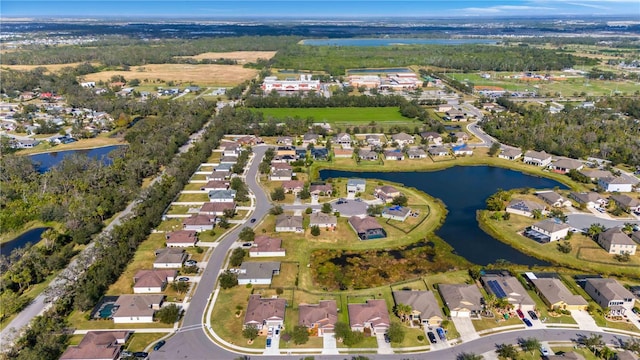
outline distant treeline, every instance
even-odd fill
[[[190,40],[178,40],[146,41],[125,39],[105,41],[76,46],[60,46],[56,47],[42,46],[29,50],[4,53],[2,59],[2,65],[34,65],[61,64],[83,62],[97,62],[104,66],[139,66],[149,64],[157,64],[183,62],[190,61],[174,57],[179,56],[191,56],[207,52],[248,51],[274,51],[297,42],[302,38],[290,36],[244,36],[240,37],[213,38]]]
[[[349,47],[292,45],[280,50],[272,60],[273,66],[279,68],[325,71],[334,76],[344,75],[347,69],[356,68],[378,68],[416,65],[421,66],[432,66],[466,72],[471,71],[540,71],[559,70],[577,65],[586,65],[593,66],[598,64],[598,60],[559,52],[555,50],[542,49],[530,47],[501,47],[490,45],[424,45],[373,47]]]

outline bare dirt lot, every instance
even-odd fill
[[[237,60],[239,64],[240,63],[254,62],[258,59],[263,59],[267,60],[272,58],[276,53],[276,51],[237,51],[233,52],[209,52],[200,54],[193,56],[185,56],[182,58],[191,58],[196,60],[211,59],[220,59],[220,58]]]
[[[201,65],[179,64],[151,64],[138,67],[132,67],[130,71],[106,71],[90,74],[84,76],[84,81],[110,81],[111,77],[115,75],[122,75],[126,80],[137,79],[142,81],[153,82],[159,80],[162,82],[191,83],[203,85],[231,86],[253,78],[257,75],[257,70],[244,68],[239,65],[225,65],[205,64]]]

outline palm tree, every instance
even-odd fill
[[[395,306],[395,311],[399,318],[404,322],[408,319],[408,315],[412,313],[412,306],[400,303]]]
[[[534,350],[540,348],[540,344],[541,345],[539,340],[535,338],[528,338],[526,339],[519,339],[519,343],[521,347],[524,351],[530,351],[532,354]]]
[[[539,209],[535,209],[533,210],[532,211],[532,217],[537,220],[537,219],[541,219],[543,215],[541,210]]]
[[[456,360],[482,360],[484,359],[483,356],[472,353],[461,353],[456,356]]]

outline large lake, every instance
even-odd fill
[[[41,239],[41,234],[49,228],[46,227],[38,227],[30,230],[11,240],[4,243],[0,244],[0,253],[3,255],[8,256],[13,250],[24,247],[28,243],[34,244],[38,243]]]
[[[330,170],[321,170],[320,175],[321,179],[334,178],[359,178],[378,179],[401,183],[408,187],[413,187],[442,200],[447,207],[448,213],[444,223],[435,233],[452,246],[458,254],[476,264],[485,265],[500,259],[505,259],[513,263],[528,265],[548,265],[543,261],[529,256],[518,251],[490,236],[480,229],[476,217],[477,210],[486,208],[485,200],[499,189],[504,190],[527,187],[541,189],[557,187],[567,189],[563,184],[546,178],[538,177],[507,169],[487,166],[459,166],[431,172],[353,172]]]
[[[113,145],[98,148],[90,149],[60,151],[56,152],[55,151],[51,152],[29,155],[30,159],[37,164],[39,172],[43,173],[59,163],[65,158],[74,154],[84,155],[90,157],[102,160],[105,165],[109,165],[112,163],[112,159],[107,155],[112,151],[121,147],[123,145]]]
[[[454,45],[477,44],[495,45],[497,41],[489,39],[423,39],[411,38],[407,39],[403,38],[375,38],[371,39],[357,38],[351,39],[307,39],[302,41],[302,45],[319,46],[353,46],[370,47],[383,46],[406,45]]]

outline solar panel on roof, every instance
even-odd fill
[[[489,280],[487,283],[494,294],[499,298],[506,298],[507,296],[506,294],[500,285],[496,280]]]

